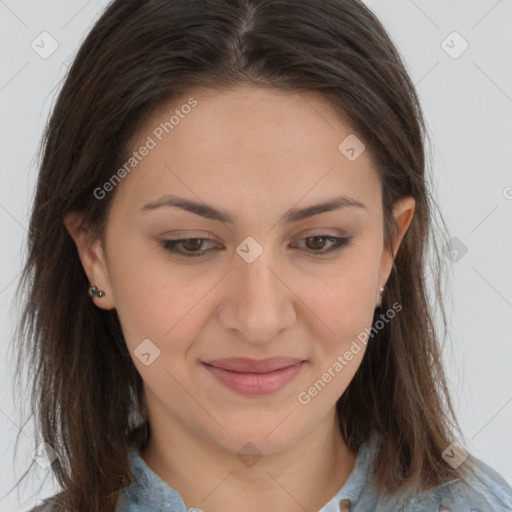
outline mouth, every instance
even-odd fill
[[[278,391],[291,381],[300,371],[306,361],[294,358],[284,357],[275,357],[261,360],[256,360],[245,358],[220,359],[201,363],[216,380],[232,391],[248,396],[267,395]]]

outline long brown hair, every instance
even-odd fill
[[[134,440],[143,448],[150,432],[143,396],[143,383],[128,353],[115,309],[108,312],[95,306],[86,293],[89,285],[73,241],[62,222],[66,212],[81,212],[85,225],[102,237],[115,190],[99,201],[94,194],[127,159],[132,137],[158,106],[196,86],[224,88],[246,85],[290,91],[317,91],[329,99],[336,110],[347,115],[378,169],[382,181],[386,247],[390,252],[395,225],[391,209],[398,199],[410,195],[417,201],[414,218],[399,250],[383,296],[383,310],[398,301],[403,310],[373,336],[359,369],[337,404],[341,431],[350,447],[356,449],[379,431],[385,440],[373,469],[381,493],[392,493],[409,486],[425,490],[463,476],[466,464],[455,470],[441,459],[443,450],[462,435],[453,410],[441,362],[441,346],[446,337],[446,318],[443,305],[443,259],[436,233],[436,206],[430,190],[425,142],[428,137],[417,94],[399,54],[377,17],[359,0],[115,0],[109,4],[80,47],[59,94],[42,140],[40,168],[28,235],[28,254],[17,294],[27,294],[16,335],[19,368],[30,367],[31,412],[36,422],[36,446],[45,441],[59,454],[51,468],[61,488],[59,510],[114,510],[120,490],[131,482],[126,445]],[[440,313],[438,325],[427,284],[429,272]],[[376,310],[374,324],[382,311]]]

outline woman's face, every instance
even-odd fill
[[[370,328],[380,286],[384,286],[392,267],[392,257],[385,252],[380,181],[369,157],[349,126],[323,98],[313,93],[289,93],[244,87],[227,91],[198,90],[160,109],[138,134],[131,150],[138,153],[118,176],[125,175],[115,187],[106,186],[96,195],[114,194],[103,247],[97,241],[80,254],[90,282],[106,292],[104,298],[93,298],[98,307],[117,309],[128,349],[145,384],[150,416],[181,427],[216,445],[236,452],[249,441],[265,454],[290,446],[309,434],[330,414],[356,372],[366,349],[360,335]],[[273,357],[290,358],[299,362],[280,360],[275,365],[258,368],[226,365],[239,373],[204,363],[231,358],[265,359]],[[413,201],[403,201],[394,210],[401,230],[396,249],[412,217]],[[171,199],[197,204],[194,209],[163,204]],[[341,200],[341,207],[316,209],[310,207]],[[166,240],[193,239],[172,244]],[[287,368],[270,372],[276,366]]]

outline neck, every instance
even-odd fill
[[[147,465],[164,481],[180,493],[187,507],[196,507],[207,512],[219,512],[227,510],[245,510],[249,512],[259,512],[268,508],[268,504],[272,502],[272,509],[288,512],[295,512],[299,509],[318,510],[334,496],[347,480],[354,467],[358,453],[348,447],[340,432],[337,413],[334,408],[316,429],[294,445],[280,451],[263,455],[259,460],[243,459],[249,461],[245,466],[236,454],[202,438],[172,422],[152,422],[150,439],[146,448],[141,454]]]

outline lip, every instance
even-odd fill
[[[305,362],[299,359],[286,357],[274,357],[260,360],[244,358],[234,358],[214,360],[202,363],[205,368],[222,384],[233,391],[248,396],[264,395],[274,393],[281,389],[298,374]]]
[[[265,373],[281,369],[302,362],[302,360],[300,359],[283,356],[277,356],[258,360],[243,357],[219,359],[206,361],[204,363],[215,367],[236,372],[261,373]]]

